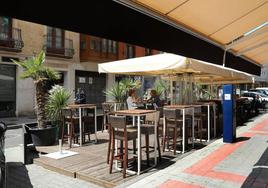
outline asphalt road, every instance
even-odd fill
[[[10,129],[6,131],[5,138],[5,148],[8,148],[20,146],[23,144],[22,129],[23,128],[20,128],[16,129]]]

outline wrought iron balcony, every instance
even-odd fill
[[[10,31],[6,32],[0,30],[0,50],[12,51],[19,52],[23,48],[24,44],[22,40],[21,31],[20,29],[15,28],[11,28]]]
[[[54,37],[50,35],[45,35],[44,38],[45,42],[44,49],[46,51],[46,55],[50,56],[66,58],[73,58],[74,52],[73,44],[73,40],[64,38],[66,39],[63,40],[61,37]]]

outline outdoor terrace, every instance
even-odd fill
[[[171,151],[162,152],[162,159],[160,163],[155,167],[138,176],[139,175],[133,175],[127,174],[127,178],[123,178],[122,173],[113,169],[113,173],[109,175],[109,166],[106,162],[108,143],[108,135],[107,131],[102,132],[98,132],[98,144],[90,143],[85,144],[81,147],[76,147],[68,149],[68,145],[69,144],[65,143],[63,149],[74,151],[80,154],[56,160],[48,157],[44,156],[44,154],[58,151],[58,145],[52,146],[45,146],[36,148],[39,153],[40,153],[39,158],[35,158],[34,161],[35,164],[42,166],[48,169],[68,176],[80,179],[97,184],[104,187],[114,187],[125,183],[127,184],[136,181],[152,174],[175,163],[178,160],[190,154],[197,149],[204,147],[208,143],[203,142],[203,144],[196,144],[194,150],[189,143],[189,151],[184,154],[178,154],[175,157]],[[146,156],[145,149],[143,149],[142,154],[142,170],[147,168],[146,160]],[[129,158],[133,157],[132,156],[133,147],[132,142],[129,142]],[[136,170],[136,165],[130,163],[129,169]],[[150,164],[153,165],[153,151],[150,155]],[[142,136],[142,146],[144,146],[145,139]],[[91,135],[91,138],[94,139],[94,135]],[[153,142],[153,137],[149,140]],[[152,143],[149,144],[153,145]]]

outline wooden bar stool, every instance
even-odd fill
[[[107,118],[107,121],[105,122],[106,124],[105,125],[107,128],[109,134],[108,143],[107,159],[107,164],[109,164],[109,162],[111,151],[111,144],[112,140],[111,136],[112,138],[111,130],[111,126],[109,120],[110,122],[109,117],[109,115],[114,115],[111,111]]]
[[[82,142],[85,143],[86,134],[88,137],[88,141],[92,140],[90,138],[90,134],[94,132],[92,132],[92,127],[93,127],[95,122],[94,121],[94,116],[95,110],[93,109],[84,109],[82,115]]]
[[[164,137],[163,132],[163,124],[164,120],[163,113],[163,107],[157,107],[155,110],[159,111],[159,121],[158,126],[159,136],[161,139],[161,145],[163,145],[163,137],[164,139],[163,135]],[[161,129],[161,134],[160,132]]]
[[[86,134],[88,138],[88,141],[90,141],[91,128],[94,124],[94,114],[91,115],[90,113],[86,112],[86,114],[82,115],[82,141],[84,144],[86,141]]]
[[[110,157],[111,151],[111,146],[112,140],[110,132],[111,130],[111,126],[109,120],[109,119],[108,117],[106,124],[106,125],[108,128],[109,137],[108,140],[108,144],[107,159],[107,164],[109,164]],[[133,153],[136,154],[136,139],[137,138],[133,139]],[[133,129],[137,131],[137,128],[135,127],[132,126],[134,125],[127,125],[128,130]],[[109,112],[111,113],[107,116],[109,117],[109,115],[114,115],[114,112]],[[120,141],[120,144],[123,145],[122,141]],[[122,149],[122,147],[119,148]]]
[[[108,115],[110,126],[110,131],[112,143],[112,147],[111,151],[112,155],[110,155],[110,168],[109,172],[112,173],[113,163],[114,160],[117,160],[121,162],[123,166],[123,178],[127,177],[126,176],[126,171],[129,160],[128,157],[128,141],[131,140],[137,139],[137,130],[135,129],[128,129],[126,123],[126,117],[124,116],[118,116]],[[123,152],[120,152],[120,150],[117,151],[119,152],[115,154],[115,144],[115,140],[118,140],[123,142],[124,144],[124,148]]]
[[[191,127],[192,123],[192,114],[188,114],[190,113],[186,111],[185,114],[185,123],[186,121],[185,126],[185,131],[187,131],[187,135],[188,139],[193,136],[192,133],[192,125]]]
[[[111,107],[112,107],[110,103],[102,103],[103,118],[102,131],[103,133],[104,128],[108,128],[107,120],[108,116],[111,112]]]
[[[141,134],[144,134],[145,136],[145,144],[147,160],[147,166],[149,166],[149,153],[150,153],[149,149],[154,147],[149,145],[149,139],[150,135],[155,134],[155,121],[158,121],[156,122],[157,126],[156,132],[157,138],[157,148],[159,157],[159,161],[161,161],[161,155],[159,139],[159,126],[160,112],[158,111],[154,114],[147,114],[145,118],[145,123],[140,125],[141,130]]]
[[[61,112],[63,122],[62,129],[62,143],[64,143],[64,141],[67,137],[67,140],[70,139],[69,147],[71,148],[72,146],[72,141],[76,139],[78,140],[78,135],[75,134],[75,124],[78,124],[79,122],[79,118],[75,116],[75,110],[67,107],[68,108],[63,108]],[[66,135],[65,131],[66,133],[65,128],[66,124],[69,128],[69,134],[67,130],[67,134]]]
[[[202,143],[202,141],[203,133],[207,131],[207,129],[203,128],[203,122],[206,117],[206,116],[207,115],[202,113],[202,108],[201,106],[199,107],[195,107],[195,117],[194,121],[195,119],[194,129],[195,135],[199,136],[198,137],[200,142]]]
[[[182,137],[182,125],[183,121],[181,116],[180,114],[180,110],[176,109],[164,109],[165,122],[165,129],[163,147],[163,152],[165,149],[165,145],[167,142],[167,146],[169,149],[169,140],[172,139],[173,141],[173,145],[174,155],[176,155],[176,148],[179,135],[181,137]],[[170,136],[169,137],[170,130],[174,133]],[[180,138],[179,140],[180,141],[182,146],[182,138]],[[187,133],[187,131],[184,132]],[[187,138],[186,135],[185,138]]]

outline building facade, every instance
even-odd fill
[[[14,64],[11,59],[22,60],[29,58],[43,49],[46,51],[46,60],[45,65],[53,68],[60,72],[62,78],[59,83],[70,89],[73,89],[75,84],[72,72],[75,72],[71,69],[75,63],[79,62],[79,34],[77,33],[71,32],[19,20],[5,17],[0,17],[0,117],[29,115],[34,113],[35,95],[34,85],[32,79],[21,80],[19,76],[23,70]]]
[[[34,115],[35,97],[34,82],[30,79],[23,80],[18,77],[23,70],[12,62],[12,59],[19,60],[23,60],[31,57],[44,49],[46,53],[46,60],[45,65],[59,71],[62,76],[58,83],[73,92],[72,100],[78,88],[84,89],[86,93],[88,103],[95,103],[99,104],[107,99],[102,91],[111,85],[115,82],[115,75],[98,74],[98,63],[100,63],[155,54],[159,51],[144,48],[124,43],[87,35],[77,33],[47,26],[37,24],[10,18],[4,17],[0,17],[0,117]]]

